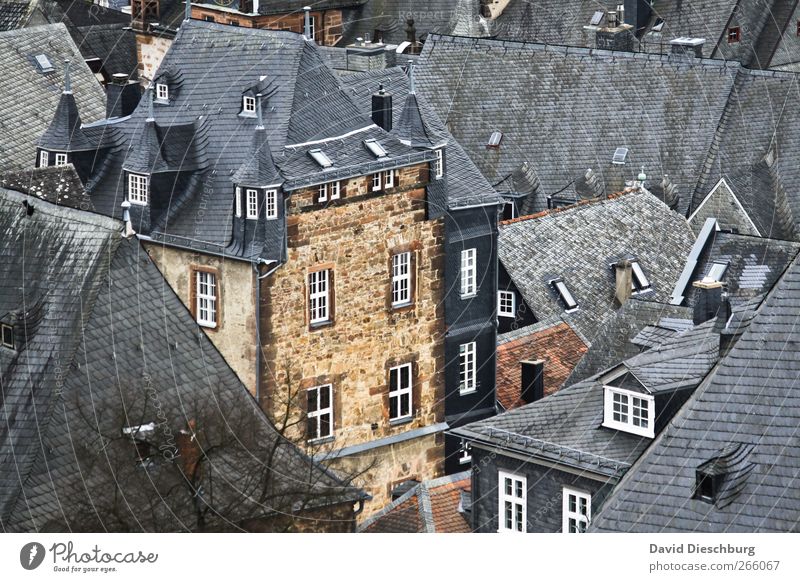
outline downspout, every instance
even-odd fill
[[[495,275],[493,303],[495,312],[497,309],[497,300],[499,288],[499,227],[498,225],[504,203],[500,203],[496,208],[493,227],[494,233],[494,251],[496,256],[495,265]],[[497,335],[499,323],[497,314],[494,319],[494,328],[495,332],[494,337],[493,348],[495,355],[493,363],[494,373],[494,401],[492,404],[497,413],[497,395],[496,391],[497,369]]]

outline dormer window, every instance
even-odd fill
[[[443,157],[443,151],[444,150],[440,149],[435,150],[436,158],[433,165],[435,179],[442,179],[444,170]]]
[[[41,150],[39,156],[39,167],[47,167],[49,164],[49,152],[45,150]]]
[[[277,190],[271,189],[266,191],[265,200],[266,198],[265,215],[267,220],[273,220],[277,219],[278,215],[277,208]]]
[[[258,219],[258,189],[246,189],[245,193],[246,195],[246,219]]]
[[[728,29],[728,36],[727,34],[728,43],[731,44],[740,42],[741,38],[741,31],[740,27],[732,27]]]
[[[713,505],[720,509],[730,504],[741,492],[750,474],[755,467],[755,463],[749,458],[753,449],[753,445],[741,443],[730,443],[721,450],[716,452],[712,458],[699,465],[696,470],[696,477],[693,498]]]
[[[55,156],[55,166],[63,166],[67,164],[68,162],[68,155],[65,153],[56,153]]]
[[[559,298],[566,312],[569,313],[578,309],[578,304],[571,292],[568,288],[563,280],[559,278],[550,281],[550,284],[559,296]]]
[[[14,329],[12,325],[6,324],[0,324],[0,342],[3,347],[13,349],[15,348],[14,333]]]
[[[161,101],[167,102],[169,99],[169,89],[167,84],[163,83],[156,83],[156,100]]]
[[[604,411],[604,417],[603,426],[646,437],[653,438],[654,434],[655,401],[652,395],[640,393],[609,386],[605,386]]]
[[[243,113],[248,114],[255,114],[256,110],[256,101],[255,97],[249,96],[243,96],[243,100],[242,107]]]
[[[137,174],[128,174],[128,199],[131,204],[147,205],[149,200],[149,176]]]

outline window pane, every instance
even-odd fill
[[[320,396],[320,409],[330,408],[331,402],[331,386],[327,386],[323,387],[319,390]]]
[[[317,389],[311,389],[307,391],[307,410],[310,412],[314,412],[318,410],[317,401],[318,401],[317,396]]]
[[[331,413],[321,414],[319,418],[320,422],[319,437],[323,437],[330,436],[331,432]]]

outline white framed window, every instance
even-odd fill
[[[461,250],[460,290],[460,294],[462,298],[474,296],[476,293],[476,248]]]
[[[49,152],[45,150],[41,150],[40,152],[39,159],[39,163],[40,167],[45,167],[49,165]]]
[[[309,38],[311,39],[315,39],[316,31],[316,17],[314,16],[310,16],[309,19]]]
[[[443,151],[444,150],[440,149],[435,150],[436,158],[433,164],[434,174],[435,179],[439,179],[443,177],[444,166],[443,165]]]
[[[413,381],[412,374],[412,365],[409,363],[390,368],[389,375],[389,420],[402,420],[412,417],[412,385]]]
[[[335,200],[340,198],[341,188],[340,181],[330,183],[330,199]]]
[[[651,438],[654,438],[654,425],[655,401],[653,396],[614,387],[606,386],[604,401],[604,417],[603,426]]]
[[[402,252],[392,256],[392,307],[399,307],[407,305],[411,303],[411,282],[412,284],[411,269],[412,263],[411,252]]]
[[[328,199],[328,191],[329,187],[328,183],[319,185],[318,194],[318,202],[326,202]]]
[[[274,220],[278,218],[277,207],[277,190],[271,189],[266,191],[266,219],[270,220]]]
[[[462,465],[471,463],[472,458],[471,453],[471,446],[469,442],[462,441],[460,450],[459,451],[459,464],[463,464]]]
[[[459,369],[460,375],[459,394],[465,394],[476,391],[476,342],[470,342],[459,346]]]
[[[377,191],[381,189],[381,173],[377,173],[372,175],[372,191]]]
[[[309,304],[310,324],[322,323],[330,321],[330,270],[320,270],[309,273],[308,277],[309,285]]]
[[[156,99],[162,101],[168,101],[169,95],[168,85],[163,83],[156,83]]]
[[[136,174],[128,174],[128,200],[133,204],[145,205],[148,204],[149,196],[149,176]]]
[[[498,291],[498,315],[501,317],[514,317],[516,306],[515,307],[516,298],[513,291]]]
[[[498,471],[499,523],[498,532],[507,532],[522,533],[526,532],[526,517],[527,509],[526,505],[527,497],[526,478],[502,471]]]
[[[562,533],[585,533],[591,519],[591,495],[568,487],[563,487],[563,493],[562,516]]]
[[[237,186],[235,189],[235,217],[242,217],[242,203],[241,188]]]
[[[256,112],[256,101],[255,97],[249,96],[243,96],[242,109],[244,113],[252,114]]]
[[[394,187],[394,170],[389,170],[384,172],[383,176],[384,188],[390,188]]]
[[[217,285],[216,274],[204,271],[196,271],[195,276],[196,316],[196,320],[199,325],[206,327],[216,327],[217,323]]]
[[[333,391],[332,384],[327,384],[307,389],[307,436],[310,441],[326,438],[333,436],[334,421],[333,406]]]
[[[258,219],[258,193],[259,193],[257,189],[246,189],[246,219]]]
[[[55,156],[55,166],[63,166],[67,164],[68,162],[68,155],[65,153],[56,153]]]
[[[0,338],[0,342],[3,347],[14,349],[15,348],[14,333],[14,329],[12,325],[6,324],[0,325],[1,331]]]

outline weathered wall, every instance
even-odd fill
[[[136,42],[139,76],[142,86],[146,86],[153,77],[165,55],[172,43],[172,39],[165,37],[159,37],[149,34],[138,32],[136,34]]]
[[[426,221],[424,207],[427,164],[399,170],[395,188],[375,193],[368,190],[367,178],[348,180],[343,186],[343,200],[325,205],[314,204],[318,188],[293,192],[288,202],[288,262],[262,282],[262,336],[265,359],[262,395],[264,408],[278,414],[285,409],[287,387],[302,391],[292,406],[296,414],[301,414],[305,389],[332,382],[334,391],[334,440],[325,446],[336,449],[398,434],[442,421],[444,392],[443,227],[442,220]],[[385,500],[387,483],[410,477],[426,479],[439,475],[442,455],[433,451],[433,440],[425,444],[408,441],[383,454],[385,467],[364,484],[375,498]],[[308,319],[306,284],[309,270],[322,266],[333,269],[334,323],[311,330]],[[389,421],[388,400],[389,367],[411,361],[414,369],[413,418],[401,423]],[[399,250],[411,250],[415,263],[414,304],[398,310],[391,310],[391,255]]]
[[[254,275],[250,264],[238,261],[225,260],[218,257],[171,248],[152,243],[144,243],[147,251],[169,284],[191,312],[192,308],[190,303],[193,266],[211,267],[219,272],[220,298],[218,325],[216,329],[202,328],[250,392],[255,394],[255,366],[256,348]]]
[[[253,16],[233,11],[202,6],[192,5],[192,19],[204,20],[211,18],[218,23],[251,28],[287,30],[301,34],[304,30],[304,15],[302,11],[281,15],[261,15]],[[327,46],[333,45],[341,39],[342,29],[342,10],[328,10],[326,11],[313,11],[309,14],[316,19],[315,42]]]

